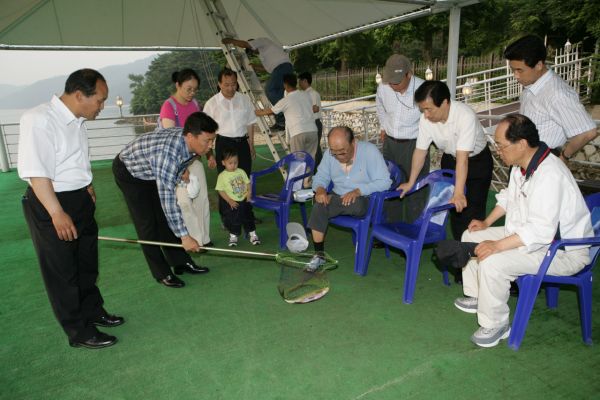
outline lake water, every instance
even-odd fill
[[[97,160],[111,159],[128,143],[134,139],[134,137],[145,129],[126,123],[118,123],[120,116],[120,112],[118,106],[106,106],[97,118],[100,120],[87,121],[88,135],[90,150],[90,159]],[[0,123],[8,152],[9,163],[11,168],[16,167],[17,160],[19,128],[18,124],[21,116],[27,109],[0,109]],[[129,111],[129,106],[122,106],[123,116],[130,116]]]

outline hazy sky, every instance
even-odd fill
[[[111,65],[126,64],[158,53],[147,51],[34,51],[12,50],[0,50],[0,84],[25,85],[44,79],[60,75],[68,75],[75,70],[86,67],[97,69]]]

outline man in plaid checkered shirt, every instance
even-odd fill
[[[209,272],[208,268],[196,265],[186,251],[200,251],[199,243],[189,235],[175,196],[175,189],[189,163],[197,156],[206,154],[212,147],[218,125],[212,118],[202,112],[196,112],[189,116],[183,128],[172,128],[160,129],[137,138],[126,146],[113,160],[113,171],[116,183],[123,193],[140,240],[156,241],[182,244],[184,249],[174,247],[142,245],[143,252],[152,274],[158,282],[168,287],[180,288],[184,286],[184,282],[172,273],[181,274],[185,272],[195,274]]]

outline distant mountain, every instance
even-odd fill
[[[0,97],[0,109],[26,109],[47,101],[51,98],[52,94],[60,94],[64,91],[64,86],[67,76],[59,76],[42,80],[26,86],[0,85],[0,93],[2,93],[2,97]],[[144,74],[147,70],[154,57],[152,56],[129,64],[115,65],[99,69],[107,81],[109,89],[109,97],[106,103],[114,105],[115,99],[118,94],[123,98],[125,104],[129,104],[132,96],[129,86],[130,82],[128,78],[128,74]]]
[[[23,86],[12,85],[4,84],[0,84],[0,92],[2,95],[2,97],[8,96],[23,88]]]

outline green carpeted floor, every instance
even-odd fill
[[[0,278],[0,321],[0,399],[457,399],[558,399],[591,399],[600,397],[600,347],[582,344],[575,291],[563,290],[558,310],[546,310],[542,295],[538,300],[520,351],[514,353],[504,342],[492,349],[477,349],[468,339],[477,327],[476,317],[456,310],[451,301],[462,293],[460,285],[442,286],[441,275],[430,261],[431,249],[423,253],[414,304],[406,305],[400,302],[405,263],[397,252],[388,261],[381,250],[375,250],[366,278],[353,275],[353,248],[349,231],[330,229],[326,250],[340,260],[340,268],[330,273],[331,292],[320,301],[304,305],[288,305],[280,299],[276,289],[279,271],[274,261],[218,255],[196,255],[195,260],[212,268],[207,276],[183,276],[188,286],[177,290],[162,287],[152,279],[139,248],[135,245],[100,242],[100,285],[108,311],[125,316],[127,323],[109,331],[119,337],[119,344],[103,350],[72,349],[51,312],[19,203],[25,185],[14,172],[0,174],[0,207],[2,271]],[[109,162],[95,162],[94,169],[100,233],[107,236],[134,237],[134,231],[119,191],[113,182]],[[256,250],[277,251],[277,230],[269,213],[256,212],[264,221],[257,229],[264,243]],[[212,238],[217,246],[225,246],[227,234],[221,230],[217,213],[213,213]],[[593,337],[600,344],[599,301],[595,296]],[[274,176],[267,186],[276,186],[280,179]],[[214,185],[215,172],[209,172],[209,185]],[[255,249],[245,241],[238,248]],[[514,310],[515,297],[509,303]]]

